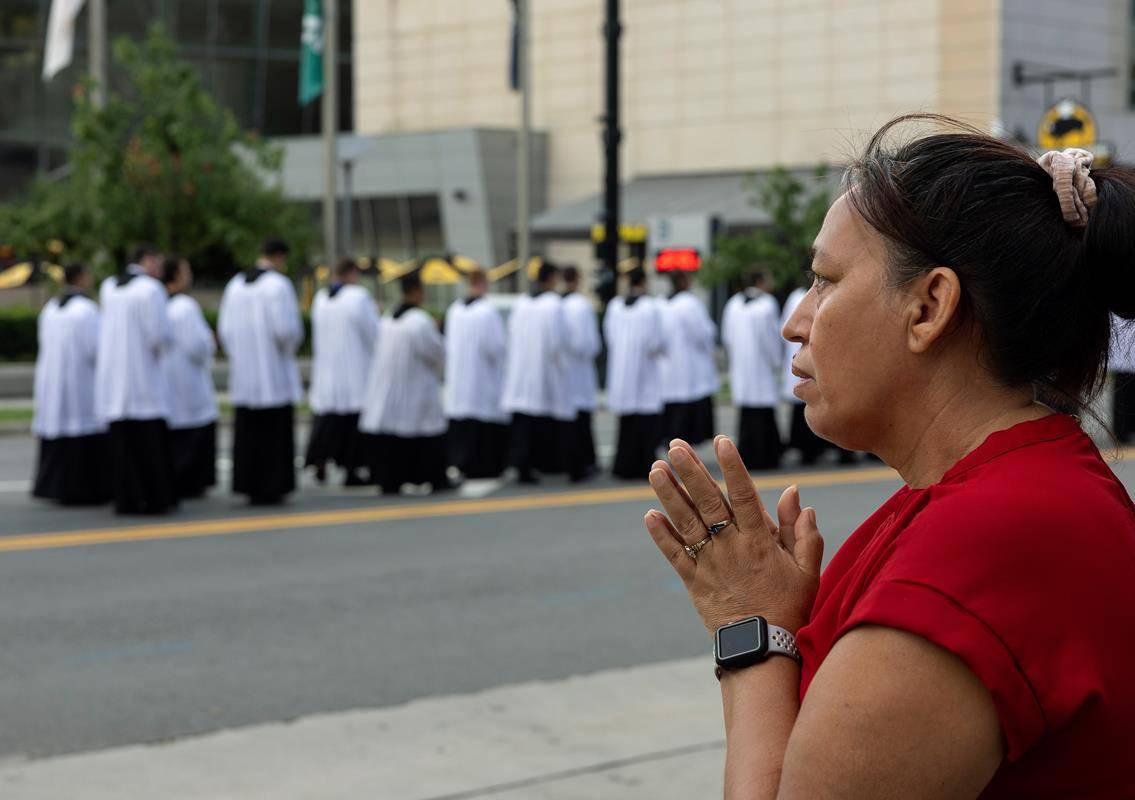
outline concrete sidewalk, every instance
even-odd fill
[[[704,657],[552,681],[518,684],[467,695],[421,699],[398,707],[315,716],[292,722],[238,729],[169,743],[131,747],[0,766],[0,796],[14,800],[160,798],[167,800],[209,799],[378,798],[385,800],[462,800],[485,797],[506,800],[661,800],[721,796],[724,749],[719,695],[709,653]]]

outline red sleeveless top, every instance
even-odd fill
[[[874,624],[912,632],[958,655],[988,689],[998,712],[1008,755],[981,798],[1135,798],[1135,505],[1074,418],[1056,414],[997,432],[948,471],[938,484],[919,490],[902,488],[851,535],[823,573],[810,621],[797,635],[803,658],[801,700],[819,666],[840,636],[859,625]]]

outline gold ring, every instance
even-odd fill
[[[712,535],[709,535],[692,545],[685,545],[684,547],[688,555],[696,561],[698,554],[706,545],[712,539]]]

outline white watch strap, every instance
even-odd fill
[[[786,630],[775,625],[767,624],[769,641],[768,646],[768,654],[774,654],[785,655],[800,663],[801,657],[794,636]]]

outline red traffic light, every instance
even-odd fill
[[[696,249],[684,248],[662,249],[655,255],[655,267],[658,272],[682,271],[689,272],[697,271],[700,267],[700,255]]]

